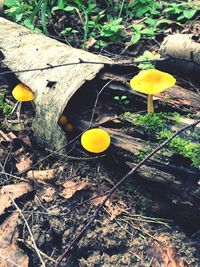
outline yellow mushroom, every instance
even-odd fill
[[[13,97],[18,101],[22,102],[31,101],[34,99],[34,95],[30,88],[27,86],[23,84],[19,84],[13,89],[12,93]]]
[[[68,132],[72,132],[74,128],[73,129],[73,125],[69,122],[67,123],[66,123],[65,127],[65,131]]]
[[[58,121],[59,125],[64,126],[67,124],[67,117],[65,115],[61,115]]]
[[[141,93],[147,94],[148,96],[148,103],[147,107],[148,113],[152,113],[154,112],[153,103],[153,95],[156,94],[163,92],[166,89],[171,87],[176,83],[176,79],[171,75],[165,72],[160,71],[155,69],[147,69],[149,70],[144,70],[140,71],[138,75],[137,75],[131,79],[130,84],[131,88]]]
[[[83,134],[81,137],[81,143],[85,150],[86,150],[93,153],[99,153],[103,152],[109,147],[110,143],[110,137],[108,133],[104,130],[103,129],[95,128],[96,129],[91,129],[83,133]]]
[[[16,109],[18,106],[17,113],[18,119],[20,115],[21,103],[24,102],[32,101],[34,99],[34,95],[31,89],[27,86],[21,83],[16,86],[15,87],[12,92],[13,97],[17,100],[17,102],[12,111],[11,114],[13,114],[13,113]]]

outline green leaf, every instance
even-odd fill
[[[119,96],[115,96],[114,99],[114,100],[118,100],[116,101],[120,100],[120,97]]]
[[[134,44],[138,43],[139,39],[140,41],[141,35],[139,32],[135,32],[132,37],[130,42],[133,44]]]
[[[190,19],[196,14],[197,10],[193,9],[189,10],[185,10],[183,13],[184,17],[188,19]]]
[[[66,7],[62,10],[69,12],[74,10],[74,7],[72,6],[68,6]]]
[[[20,6],[20,2],[17,0],[6,0],[4,3],[5,6],[9,7],[18,6],[19,7]]]
[[[23,24],[25,24],[23,25],[29,29],[34,30],[34,25],[32,23],[31,19],[26,19]]]

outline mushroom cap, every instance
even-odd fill
[[[138,75],[134,76],[131,80],[130,83],[131,88],[141,93],[148,94],[156,94],[160,93],[166,89],[171,87],[176,83],[176,79],[171,75],[165,72],[160,71],[155,69],[147,69],[149,70],[144,70],[140,71]]]
[[[109,147],[110,143],[110,137],[108,133],[105,130],[97,128],[93,128],[95,129],[91,129],[83,133],[83,134],[81,137],[81,143],[84,148],[88,151],[94,153],[99,153],[103,152]]]
[[[69,122],[67,122],[65,126],[65,131],[68,132],[72,132],[74,129],[73,125]]]
[[[30,88],[27,86],[21,83],[19,84],[13,89],[12,94],[14,98],[18,101],[24,102],[28,101],[32,101],[34,97],[34,95]]]
[[[58,121],[59,125],[64,126],[67,124],[67,117],[65,115],[61,115]]]

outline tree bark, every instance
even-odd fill
[[[104,67],[103,62],[108,59],[87,52],[82,50],[73,48],[48,37],[31,31],[26,28],[0,17],[0,49],[2,61],[7,67],[13,71],[27,69],[35,69],[54,65],[70,63],[78,63],[81,59],[85,61],[95,61],[102,62],[102,64],[77,64],[59,68],[54,68],[46,70],[37,70],[33,72],[16,72],[16,75],[20,81],[30,87],[34,93],[35,97],[34,101],[36,105],[36,115],[33,124],[33,128],[37,141],[42,145],[53,149],[57,149],[67,143],[66,136],[58,125],[58,120],[70,99],[77,90],[88,80],[92,80],[100,70]]]
[[[200,81],[200,78],[198,74],[200,70],[200,43],[197,42],[192,34],[175,34],[173,35],[169,35],[166,37],[161,45],[160,50],[160,54],[164,57],[169,57],[170,59],[167,64],[168,68],[174,71],[178,71],[187,76],[191,75],[199,81]],[[166,65],[165,63],[165,67],[166,69]]]

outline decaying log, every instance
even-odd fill
[[[178,71],[188,76],[191,75],[200,81],[200,78],[198,74],[200,70],[200,43],[199,43],[195,41],[195,37],[191,34],[176,34],[172,35],[168,35],[164,40],[161,46],[160,50],[160,54],[164,57],[171,57],[171,60],[168,61],[168,68],[174,69],[172,70],[174,71]]]
[[[136,173],[134,181],[143,186],[144,189],[152,193],[155,198],[155,206],[153,206],[151,211],[158,211],[157,215],[167,217],[175,220],[181,224],[181,225],[189,227],[191,231],[197,231],[200,227],[200,167],[195,167],[191,166],[191,161],[169,150],[163,149],[152,158],[147,161]],[[129,170],[135,166],[137,162],[141,160],[146,155],[158,145],[157,140],[148,135],[145,127],[133,125],[129,124],[119,128],[111,128],[101,125],[111,136],[112,144],[110,150],[111,157],[117,165],[124,169]],[[183,117],[181,117],[178,125],[172,120],[167,123],[167,130],[175,131],[187,125],[193,124],[194,120]],[[180,136],[198,143],[200,142],[200,125],[197,125],[195,129],[190,129],[182,133]],[[81,120],[75,126],[81,130],[88,128],[88,122]]]
[[[152,207],[152,211],[158,211],[159,216],[164,216],[177,221],[177,222],[193,231],[199,230],[200,226],[200,168],[194,168],[183,158],[167,150],[162,150],[152,158],[146,162],[146,164],[141,167],[135,176],[137,183],[143,186],[147,190],[152,193],[155,198],[155,206]],[[147,145],[146,137],[143,131],[134,126],[133,128],[115,129],[106,128],[112,137],[112,155],[121,166],[128,166],[128,168],[133,168],[136,163],[134,163],[138,156],[145,151],[150,150],[159,145],[154,142],[152,142]],[[191,123],[191,120],[185,119],[181,125],[186,125]],[[190,137],[192,130],[185,132],[184,137]],[[196,131],[200,135],[200,126],[197,126]],[[198,138],[195,142],[200,142]]]
[[[58,125],[58,120],[72,95],[88,80],[92,80],[103,67],[103,64],[76,64],[60,68],[55,68],[43,71],[26,72],[16,73],[20,81],[30,87],[33,91],[35,95],[36,115],[33,124],[33,128],[36,138],[40,144],[53,149],[57,149],[66,143],[66,136]],[[103,62],[105,58],[77,49],[71,47],[61,43],[44,35],[33,32],[26,28],[0,17],[0,51],[2,55],[4,64],[11,70],[34,69],[55,65],[76,62],[78,63],[81,59],[85,61],[94,61]]]

